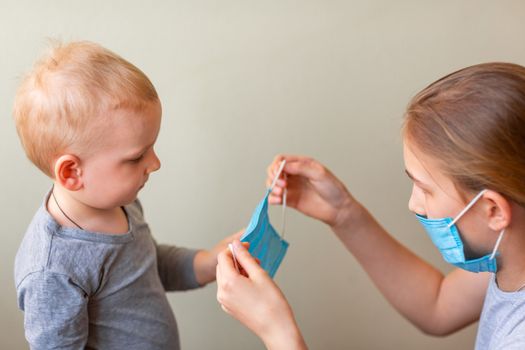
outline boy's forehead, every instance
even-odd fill
[[[97,121],[96,132],[99,133],[102,144],[107,147],[118,147],[119,149],[140,147],[144,144],[153,143],[156,139],[160,128],[161,114],[160,104],[155,104],[151,103],[143,109],[120,108],[112,111],[108,111]]]
[[[155,124],[157,118],[160,122],[161,114],[161,108],[160,103],[154,103],[152,102],[140,107],[121,107],[109,109],[102,114],[101,122],[106,126],[111,125],[121,128],[136,129],[139,126],[146,126],[150,124]]]

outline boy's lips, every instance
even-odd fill
[[[147,182],[148,180],[147,178],[141,186],[140,186],[139,190],[143,188]]]

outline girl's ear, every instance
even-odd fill
[[[55,180],[63,187],[70,191],[76,191],[82,188],[83,184],[82,177],[82,171],[80,159],[76,156],[70,154],[66,154],[59,157],[55,162],[54,170]]]
[[[484,202],[487,204],[484,208],[488,219],[489,227],[493,230],[499,232],[504,229],[510,224],[512,215],[511,202],[503,196],[497,192],[491,190],[487,190],[483,196]]]

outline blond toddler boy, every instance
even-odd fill
[[[74,42],[66,45],[57,45],[38,61],[22,82],[15,99],[14,117],[21,142],[28,158],[54,182],[29,226],[18,251],[15,263],[15,280],[19,307],[23,311],[26,338],[32,349],[180,349],[176,321],[164,292],[197,288],[215,279],[216,254],[226,246],[222,242],[209,252],[157,244],[152,237],[137,196],[152,174],[161,167],[154,148],[161,122],[161,105],[155,88],[143,72],[119,56],[95,43],[87,42]]]

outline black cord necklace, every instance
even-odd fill
[[[83,228],[79,225],[64,212],[58,203],[58,202],[54,194],[54,187],[51,194],[57,206],[61,212],[66,218],[80,229],[83,230]]]

